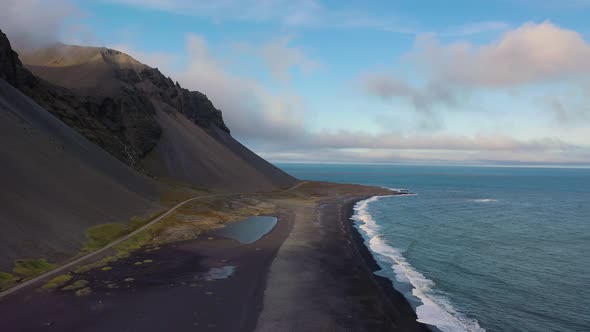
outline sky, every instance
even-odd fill
[[[127,53],[144,63],[158,69],[187,88],[204,92],[223,113],[232,135],[256,152],[272,161],[287,162],[342,162],[365,163],[590,165],[590,0],[499,0],[495,1],[461,0],[436,1],[414,0],[344,1],[322,0],[224,0],[210,1],[162,0],[0,0],[0,25],[17,48],[41,47],[52,42],[110,47]]]

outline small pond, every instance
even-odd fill
[[[230,224],[222,228],[212,231],[212,234],[237,240],[241,243],[246,244],[254,243],[274,228],[278,221],[276,217],[270,216],[253,216]]]

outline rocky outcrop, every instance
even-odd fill
[[[137,85],[140,89],[175,109],[183,114],[193,122],[203,128],[208,129],[216,127],[230,134],[229,129],[224,122],[222,112],[214,106],[204,93],[196,91],[191,91],[181,87],[178,82],[173,82],[171,78],[165,76],[157,69],[146,67],[140,74],[140,80]]]
[[[23,67],[17,55],[12,49],[6,35],[0,30],[0,78],[5,80],[12,85],[16,84],[17,76],[17,67]]]
[[[73,90],[55,85],[34,75],[22,65],[17,53],[12,50],[5,34],[0,33],[0,77],[30,97],[41,106],[91,141],[104,149],[123,162],[141,171],[145,171],[141,166],[140,160],[154,148],[161,134],[161,130],[156,121],[154,108],[148,97],[132,90],[122,91],[119,95],[111,97],[82,95]]]

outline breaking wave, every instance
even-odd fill
[[[358,222],[358,227],[367,237],[366,243],[372,252],[388,258],[388,261],[382,260],[388,263],[393,263],[391,267],[394,272],[397,281],[405,283],[409,283],[412,287],[412,294],[418,298],[423,303],[416,308],[417,320],[422,323],[432,325],[444,332],[483,332],[485,330],[479,326],[477,320],[469,318],[457,311],[446,297],[434,293],[434,289],[435,283],[413,268],[407,261],[400,251],[389,245],[381,238],[378,225],[368,210],[369,204],[383,197],[392,197],[390,196],[377,196],[358,202],[354,208],[355,213],[352,219]]]

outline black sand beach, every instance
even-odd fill
[[[347,196],[332,188],[311,200],[308,194],[270,199],[278,208],[276,215],[280,220],[271,232],[253,244],[241,244],[237,241],[208,235],[192,240],[137,251],[129,257],[110,264],[108,270],[97,269],[74,275],[75,280],[87,280],[86,291],[28,289],[0,301],[0,331],[253,331],[429,331],[428,327],[417,322],[415,314],[403,296],[392,288],[390,281],[372,274],[377,265],[349,218],[356,201],[373,195],[372,189],[365,187],[364,192]]]

